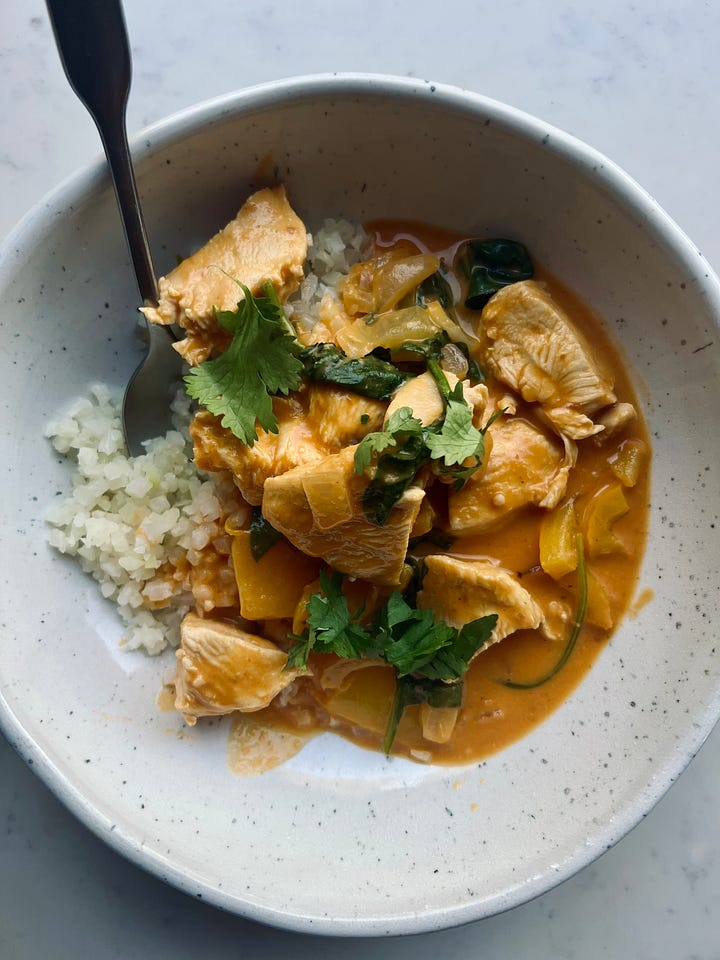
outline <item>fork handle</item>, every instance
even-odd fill
[[[127,242],[142,300],[147,304],[157,304],[157,282],[140,205],[127,141],[126,124],[126,109],[131,80],[131,60],[126,28],[120,0],[46,0],[48,10],[62,64],[70,85],[92,116],[100,135],[110,170]]]

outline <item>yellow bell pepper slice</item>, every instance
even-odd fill
[[[588,552],[591,557],[621,552],[625,550],[623,543],[617,536],[612,529],[616,521],[629,511],[629,506],[623,493],[621,485],[617,483],[603,488],[593,496],[586,509],[584,517]]]
[[[645,464],[648,452],[646,444],[639,440],[627,440],[621,444],[617,454],[609,460],[610,469],[625,487],[633,487],[637,484]]]
[[[588,622],[603,629],[608,630],[613,627],[613,619],[608,594],[603,585],[592,573],[588,572],[588,592],[586,618]]]
[[[570,500],[545,516],[540,527],[540,562],[544,571],[557,581],[577,568],[578,558],[575,538],[577,533],[577,522],[574,502]]]

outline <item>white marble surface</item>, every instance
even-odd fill
[[[611,156],[646,187],[693,238],[717,270],[720,266],[717,202],[720,92],[720,7],[712,0],[609,0],[597,5],[537,0],[446,0],[441,6],[422,0],[319,0],[229,3],[225,0],[125,0],[136,74],[127,123],[131,131],[192,103],[252,83],[301,73],[355,70],[418,76],[458,84],[523,108],[583,138]],[[616,958],[720,960],[720,729],[716,731],[671,792],[630,836],[595,864],[549,894],[510,913],[454,931],[382,942],[321,940],[266,929],[213,910],[159,883],[105,848],[66,812],[1,739],[0,751],[0,960],[73,957],[81,952],[99,960],[143,958],[297,957],[414,958]],[[45,9],[38,0],[1,0],[0,11],[0,234],[4,232],[51,187],[99,151],[92,123],[67,86],[56,56]]]

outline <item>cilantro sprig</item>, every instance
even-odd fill
[[[390,416],[383,430],[370,433],[359,443],[354,456],[354,467],[357,475],[372,471],[370,482],[362,498],[367,518],[379,525],[384,524],[391,510],[424,465],[429,463],[435,474],[448,479],[458,491],[483,463],[485,452],[485,437],[487,430],[504,411],[495,413],[481,430],[473,424],[472,409],[465,398],[461,381],[451,389],[444,373],[436,359],[427,358],[427,368],[435,380],[443,401],[444,411],[441,417],[425,428],[410,407],[401,407]]]
[[[472,658],[490,640],[498,615],[489,615],[470,622],[459,630],[441,621],[436,621],[431,610],[412,607],[398,591],[394,591],[368,624],[363,622],[364,606],[351,613],[347,599],[342,591],[342,574],[322,571],[320,578],[320,592],[312,594],[307,602],[308,624],[288,652],[288,668],[305,669],[311,652],[333,653],[340,657],[356,659],[367,657],[383,660],[395,668],[397,681],[397,690],[385,738],[385,750],[389,753],[404,707],[412,703],[427,702],[434,706],[460,706],[462,680]]]
[[[347,599],[341,590],[342,574],[334,571],[331,576],[325,570],[320,573],[320,592],[312,594],[307,602],[308,625],[300,636],[292,635],[297,642],[289,649],[287,668],[306,669],[309,652],[333,653],[346,658],[360,658],[369,647],[370,636],[358,621],[364,611],[362,606],[351,614]]]
[[[238,283],[244,294],[235,311],[215,311],[215,319],[233,338],[228,348],[216,358],[206,361],[191,369],[185,378],[186,392],[214,414],[222,418],[221,423],[245,444],[252,446],[258,437],[257,424],[269,432],[278,432],[278,422],[272,408],[272,396],[279,394],[285,395],[299,387],[303,370],[299,345],[286,319],[272,284],[265,282],[262,295],[254,296],[245,285]]]

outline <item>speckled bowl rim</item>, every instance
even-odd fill
[[[372,917],[338,921],[317,917],[309,918],[241,900],[214,887],[143,846],[140,838],[112,823],[93,803],[72,785],[35,740],[23,728],[0,690],[0,728],[17,752],[68,809],[109,846],[139,866],[190,895],[228,911],[281,929],[335,936],[372,936],[431,932],[496,915],[538,897],[574,875],[613,846],[645,817],[699,750],[720,717],[720,693],[701,715],[690,718],[672,759],[659,769],[651,784],[621,809],[611,824],[602,825],[581,849],[560,867],[519,883],[507,893],[453,909],[431,910],[387,919]],[[139,132],[129,142],[136,163],[209,125],[231,117],[328,96],[393,97],[401,99],[435,98],[456,114],[487,117],[508,132],[543,145],[563,160],[592,173],[598,182],[640,220],[654,241],[672,257],[682,270],[695,275],[697,292],[720,327],[720,281],[699,250],[675,222],[637,182],[607,157],[578,139],[525,112],[482,95],[442,83],[379,74],[337,73],[292,77],[241,89],[181,110]],[[0,245],[0,285],[39,240],[57,212],[79,202],[107,182],[108,173],[102,156],[67,178],[30,209]]]

